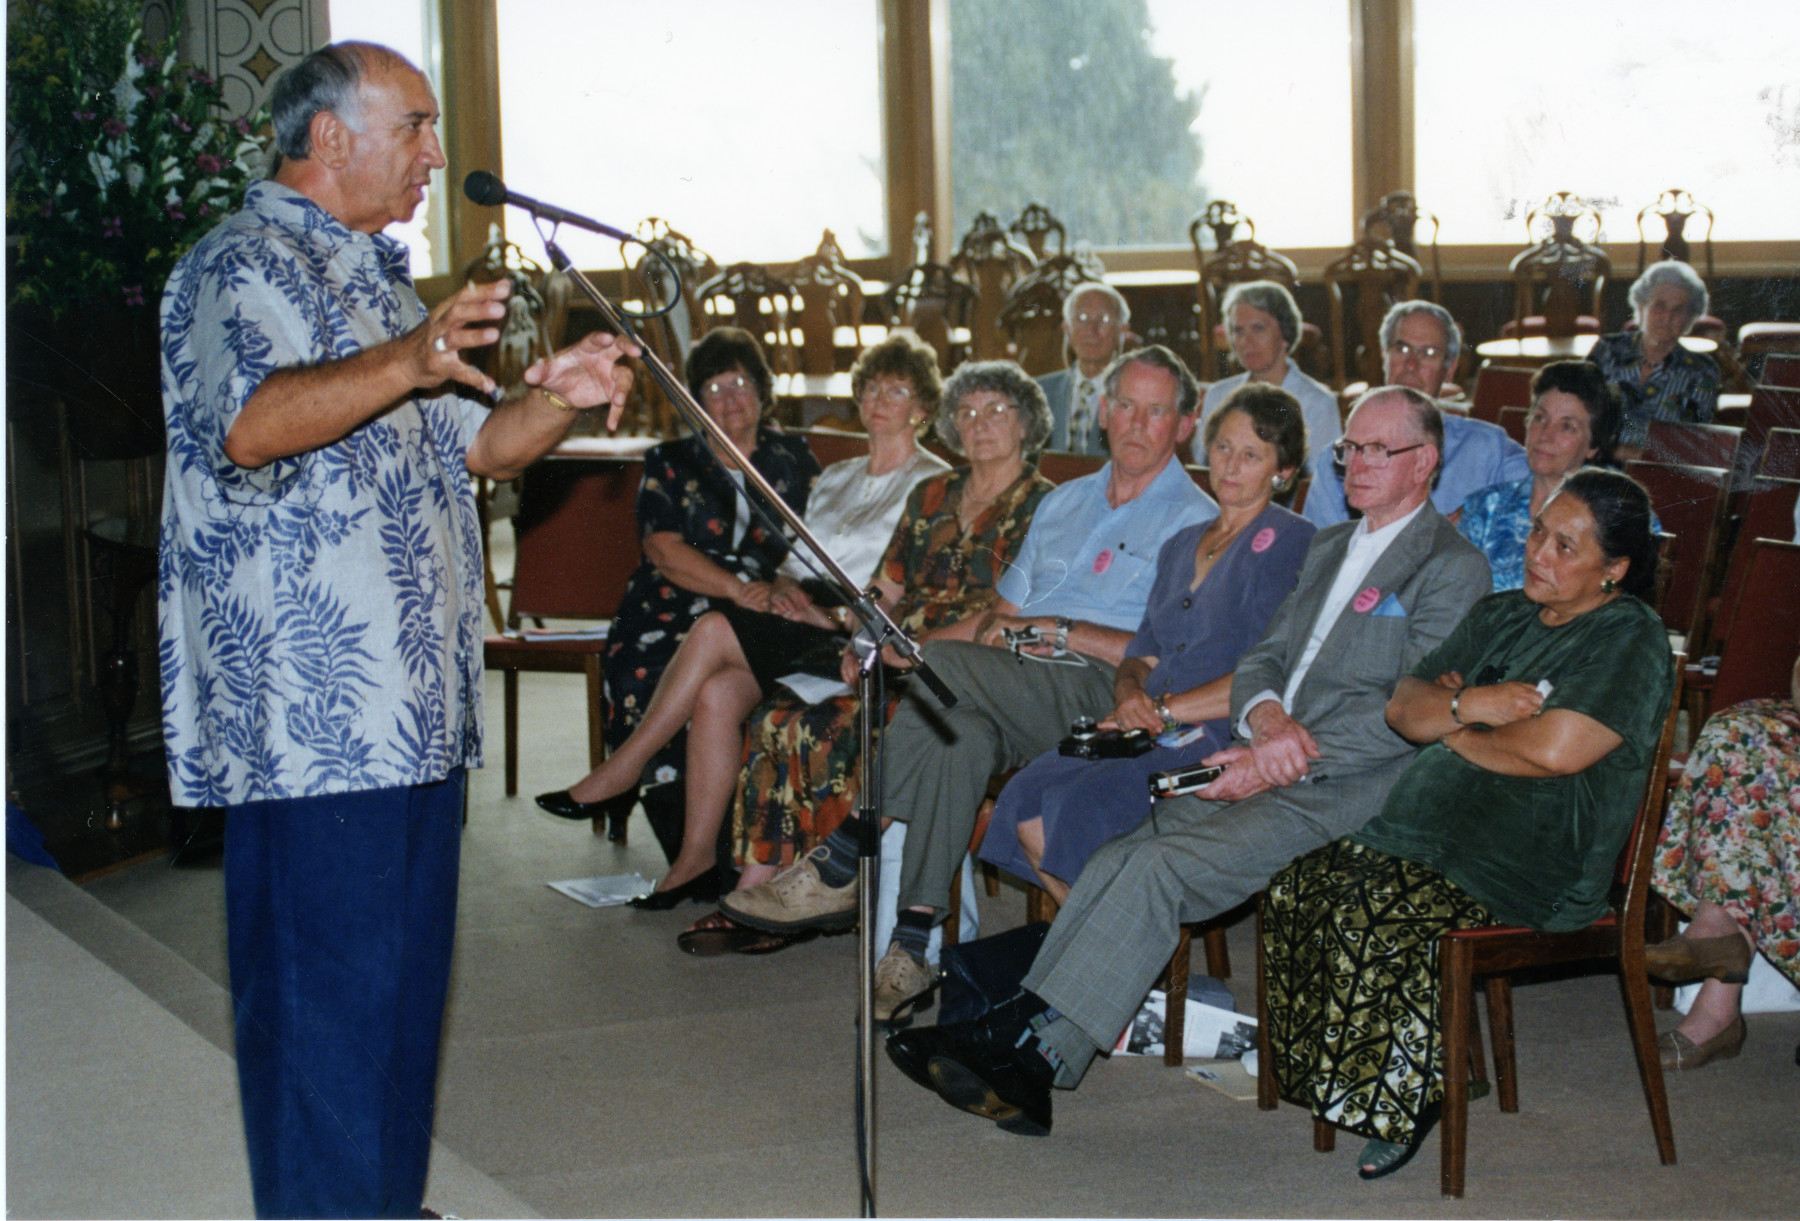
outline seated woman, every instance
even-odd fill
[[[1195,462],[1207,463],[1205,424],[1241,386],[1252,383],[1265,383],[1285,390],[1298,401],[1312,453],[1342,437],[1342,426],[1337,397],[1331,389],[1302,372],[1289,354],[1300,339],[1302,316],[1291,294],[1281,285],[1270,280],[1235,284],[1226,291],[1220,306],[1232,355],[1245,371],[1212,384],[1206,390],[1201,407],[1202,433],[1193,446]]]
[[[1489,562],[1495,591],[1519,589],[1524,583],[1526,540],[1540,511],[1568,474],[1595,460],[1610,464],[1620,420],[1617,394],[1593,364],[1569,359],[1545,365],[1532,380],[1532,407],[1527,419],[1525,447],[1531,475],[1518,481],[1491,485],[1469,495],[1457,522],[1460,532],[1484,552]]]
[[[1046,889],[1060,904],[1095,848],[1137,826],[1152,811],[1147,782],[1151,773],[1194,765],[1231,743],[1228,718],[1232,672],[1240,655],[1261,638],[1274,611],[1291,591],[1316,526],[1270,501],[1273,495],[1291,483],[1309,448],[1298,402],[1282,388],[1255,383],[1240,387],[1205,423],[1205,450],[1219,517],[1176,533],[1163,545],[1145,616],[1115,677],[1113,709],[1101,725],[1164,734],[1172,744],[1129,759],[1089,760],[1048,752],[1017,772],[997,799],[980,857]]]
[[[596,769],[570,789],[538,796],[540,807],[573,820],[630,810],[640,773],[686,727],[685,817],[680,851],[654,894],[633,902],[642,907],[665,910],[688,897],[705,902],[717,898],[716,840],[734,786],[743,720],[782,674],[794,672],[800,659],[821,649],[833,671],[844,631],[836,612],[818,606],[802,584],[810,570],[797,553],[788,557],[761,598],[742,596],[738,602],[700,616],[677,648],[634,729]],[[923,423],[936,413],[941,387],[933,349],[908,332],[898,331],[862,353],[852,371],[852,392],[869,438],[870,456],[833,463],[814,484],[805,519],[810,529],[854,579],[865,583],[875,568],[914,485],[948,465],[916,444]]]
[[[896,623],[917,640],[967,639],[996,596],[995,583],[1022,546],[1036,507],[1053,486],[1028,461],[1050,436],[1051,415],[1042,389],[1012,361],[966,362],[948,382],[936,427],[939,438],[969,463],[915,487],[875,582]],[[810,705],[780,689],[751,721],[742,770],[742,801],[734,825],[741,888],[761,884],[823,841],[851,813],[861,790],[858,701],[851,693]],[[787,942],[739,927],[720,911],[700,921],[680,942],[689,952],[709,954],[728,949],[775,949]],[[840,671],[846,683],[855,684],[856,654],[846,649]],[[883,726],[898,706],[898,685],[890,683],[888,705],[878,720]]]
[[[1524,589],[1488,595],[1400,685],[1387,707],[1388,724],[1410,741],[1427,743],[1396,783],[1380,813],[1358,832],[1297,859],[1270,881],[1263,910],[1270,1048],[1280,1089],[1319,1117],[1370,1139],[1358,1161],[1361,1178],[1381,1178],[1409,1160],[1435,1121],[1443,1093],[1438,985],[1438,938],[1447,931],[1503,921],[1553,932],[1585,927],[1605,911],[1616,858],[1632,826],[1671,696],[1674,670],[1664,626],[1642,598],[1652,586],[1655,554],[1645,491],[1619,472],[1588,467],[1571,475],[1539,514],[1528,540]]]
[[[1630,287],[1629,296],[1638,329],[1601,337],[1586,356],[1620,392],[1624,415],[1616,454],[1620,463],[1642,456],[1651,419],[1703,424],[1713,419],[1720,389],[1720,371],[1711,357],[1688,351],[1678,341],[1708,309],[1708,292],[1697,274],[1685,263],[1671,260],[1651,264]]]
[[[1651,975],[1675,984],[1705,980],[1683,1022],[1659,1039],[1662,1066],[1679,1072],[1738,1055],[1747,1033],[1739,1002],[1755,950],[1800,987],[1800,815],[1800,663],[1795,662],[1789,699],[1754,699],[1711,716],[1702,728],[1680,781],[1673,790],[1652,876],[1652,885],[1691,920],[1683,934],[1648,949],[1646,956]]]

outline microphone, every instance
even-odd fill
[[[622,241],[636,240],[630,234],[581,215],[508,189],[498,177],[485,171],[473,171],[466,176],[463,186],[466,197],[475,203],[486,206],[500,206],[508,204],[522,208],[537,217],[591,231]]]

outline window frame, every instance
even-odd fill
[[[934,220],[934,258],[947,258],[960,235],[949,232],[951,209],[949,131],[949,0],[879,0],[889,253],[880,258],[851,260],[858,274],[889,279],[911,262],[911,218],[923,211]],[[1349,0],[1351,37],[1352,215],[1345,219],[1345,243],[1337,247],[1277,247],[1295,262],[1302,276],[1314,280],[1351,242],[1360,216],[1390,191],[1414,188],[1412,0]],[[502,167],[495,0],[434,0],[438,56],[447,80],[457,82],[442,100],[447,156],[452,167]],[[449,276],[433,276],[419,286],[429,300],[448,292],[458,272],[480,253],[498,210],[480,207],[462,197],[459,180],[446,177]],[[1800,262],[1800,240],[1715,242],[1714,267],[1718,277],[1792,275]],[[1442,245],[1439,254],[1446,281],[1504,280],[1518,245]],[[1193,272],[1193,249],[1184,245],[1098,249],[1109,270]],[[1607,244],[1616,268],[1636,267],[1636,237]]]

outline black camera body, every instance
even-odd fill
[[[1144,729],[1099,729],[1092,717],[1080,717],[1071,726],[1070,734],[1059,743],[1059,754],[1093,760],[1135,757],[1154,749],[1155,737]]]

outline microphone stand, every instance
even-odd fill
[[[746,491],[753,486],[765,508],[772,509],[829,574],[826,582],[860,621],[873,646],[861,660],[859,675],[859,736],[865,770],[859,809],[862,833],[859,844],[860,936],[857,1122],[861,1203],[864,1216],[875,1216],[874,1136],[875,1132],[872,999],[874,954],[873,934],[880,832],[879,804],[881,760],[873,719],[884,702],[880,657],[883,646],[893,647],[947,708],[957,704],[955,696],[924,660],[919,645],[900,629],[878,602],[876,589],[862,590],[705,410],[648,344],[642,343],[628,320],[573,263],[550,236],[543,237],[553,268],[566,274],[617,333],[639,343],[642,363],[689,426],[735,460],[745,477]]]

